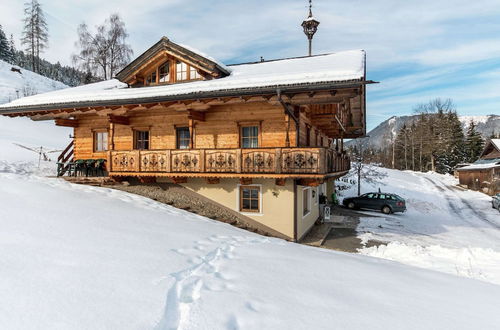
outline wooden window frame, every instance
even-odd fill
[[[133,150],[151,150],[151,146],[150,129],[148,128],[133,128]],[[148,143],[147,148],[138,148],[138,141],[137,136],[138,132],[148,132],[147,145]]]
[[[312,208],[311,199],[311,187],[304,187],[302,191],[302,217],[304,218],[308,216],[311,212]],[[304,206],[306,206],[304,202],[304,196],[307,196],[307,208]]]
[[[103,153],[108,151],[109,149],[109,131],[106,129],[94,129],[96,130],[92,130],[93,140],[93,152],[96,153]],[[98,150],[97,147],[97,134],[99,134],[100,133],[105,133],[107,134],[105,148],[104,150]]]
[[[237,122],[238,126],[238,136],[239,134],[238,141],[238,146],[239,148],[243,148],[243,128],[248,127],[257,127],[258,132],[257,133],[257,147],[254,148],[261,148],[262,144],[262,121],[254,121],[252,122]],[[253,149],[251,148],[244,148],[247,149]]]
[[[175,140],[176,146],[175,144],[176,149],[181,150],[192,149],[192,145],[191,140],[192,142],[191,134],[192,136],[191,130],[188,125],[184,126],[175,126]],[[189,134],[187,148],[183,148],[181,149],[180,146],[179,141],[180,143],[179,134],[179,130],[187,130]]]
[[[261,213],[261,208],[262,198],[261,193],[262,189],[260,185],[240,185],[239,188],[239,210],[240,212],[249,213]],[[257,190],[257,210],[248,209],[244,209],[243,206],[243,191],[244,189]],[[254,199],[250,197],[251,198],[245,198],[251,200],[256,200]]]

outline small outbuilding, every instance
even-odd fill
[[[490,139],[487,143],[479,159],[471,165],[465,166],[457,169],[460,184],[466,186],[470,189],[481,191],[490,195],[493,195],[500,192],[500,139]]]

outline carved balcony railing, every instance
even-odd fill
[[[350,170],[350,161],[345,153],[340,153],[328,148],[318,147],[310,147],[308,148],[269,148],[247,149],[197,149],[175,150],[144,150],[122,151],[110,151],[110,172],[122,172],[135,173],[139,172],[160,173],[221,173],[268,174],[316,174],[325,175],[331,173],[343,172]]]

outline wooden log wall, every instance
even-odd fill
[[[286,124],[284,111],[282,107],[263,102],[254,102],[246,104],[228,104],[211,106],[205,113],[205,121],[194,121],[193,147],[198,149],[227,148],[239,148],[239,134],[240,126],[247,124],[257,125],[261,128],[260,137],[260,147],[284,147],[286,143]],[[146,129],[150,131],[150,149],[176,149],[176,127],[189,127],[189,112],[167,109],[159,105],[148,109],[138,109],[129,111],[126,115],[129,119],[129,125],[113,124],[113,138],[114,150],[133,150],[133,129]],[[97,130],[110,129],[108,116],[93,114],[83,114],[78,116],[79,125],[75,130],[75,159],[106,158],[106,152],[97,153],[93,151],[93,132]],[[289,138],[291,147],[296,146],[296,128],[293,121],[290,125]],[[315,141],[314,136],[311,141]]]

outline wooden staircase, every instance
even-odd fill
[[[73,159],[74,151],[74,141],[72,140],[59,156],[57,160],[57,166],[58,164],[57,173],[57,177],[62,176],[72,169],[74,158]]]

